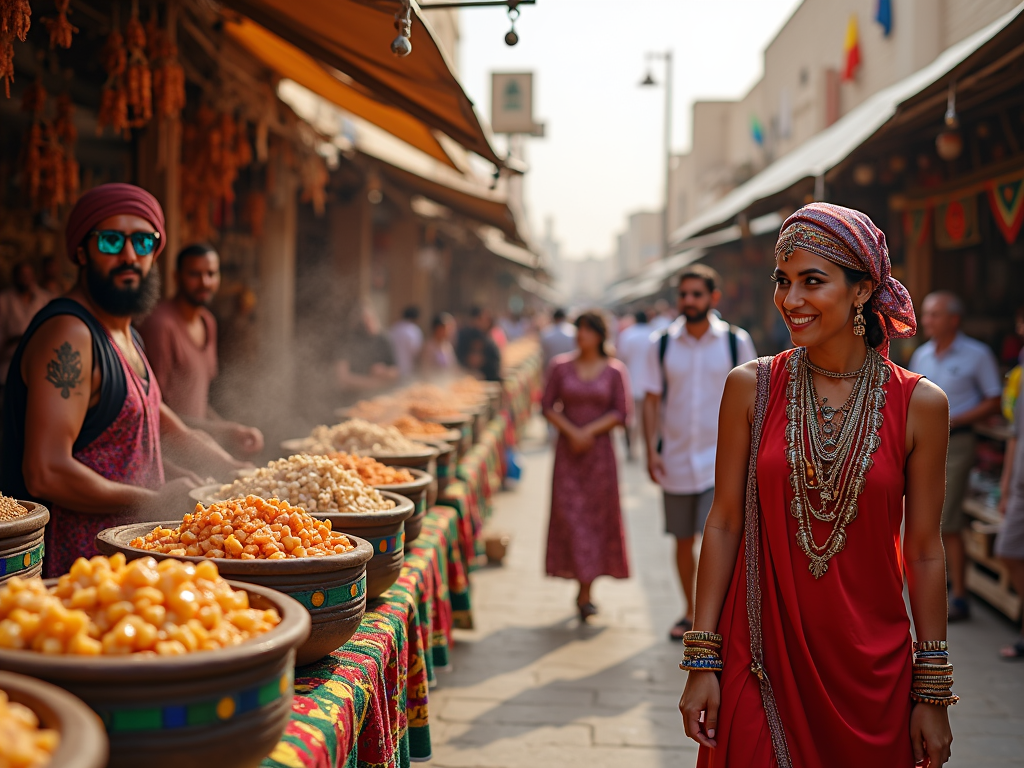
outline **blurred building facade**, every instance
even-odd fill
[[[1017,7],[1019,0],[891,0],[891,27],[889,32],[875,19],[880,0],[804,0],[764,52],[764,75],[742,99],[735,101],[697,101],[692,108],[692,150],[674,158],[670,188],[669,231],[677,230],[731,191],[835,122],[876,93],[930,64],[940,53]],[[844,79],[845,41],[851,17],[855,19],[860,62],[852,79]]]

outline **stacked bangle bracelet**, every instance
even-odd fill
[[[940,706],[950,706],[956,703],[960,698],[951,691],[954,680],[952,665],[948,663],[948,643],[944,641],[914,642],[915,659],[913,665],[911,692],[911,698],[916,702]]]
[[[697,631],[690,631],[683,634],[684,654],[678,668],[687,671],[722,671],[722,664],[721,651],[723,640],[722,636],[716,633]]]

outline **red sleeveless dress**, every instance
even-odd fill
[[[137,374],[109,335],[106,342],[115,350],[126,379],[127,390],[123,406],[115,419],[98,438],[73,454],[75,459],[109,480],[120,483],[156,490],[164,484],[160,439],[160,408],[162,395],[156,378],[143,351],[138,349],[147,369],[148,384]],[[54,505],[51,509],[51,522],[46,526],[44,567],[47,578],[66,574],[77,557],[91,557],[99,553],[95,546],[95,536],[104,529],[137,521],[130,514],[86,514]]]
[[[890,374],[879,434],[881,440],[859,501],[859,515],[846,527],[847,546],[830,560],[827,572],[817,581],[808,568],[809,560],[796,543],[797,521],[788,511],[792,497],[785,451],[787,364],[793,350],[775,356],[771,370],[770,390],[757,465],[757,478],[762,515],[760,529],[764,666],[771,681],[794,768],[914,767],[909,731],[912,652],[910,624],[903,597],[903,575],[899,545],[904,506],[906,422],[910,397],[920,377],[886,361]],[[719,746],[712,750],[701,747],[697,764],[701,768],[760,768],[776,765],[757,678],[750,671],[751,659],[743,549],[742,544],[717,631],[724,635],[721,709],[716,737]],[[824,542],[832,525],[814,520],[815,541]]]

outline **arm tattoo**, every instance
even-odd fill
[[[75,388],[81,380],[82,366],[80,353],[72,348],[68,342],[64,342],[59,349],[55,349],[56,358],[48,362],[46,380],[53,384],[56,388],[60,389],[62,398],[66,399],[70,398],[70,389]]]

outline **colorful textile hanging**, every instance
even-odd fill
[[[759,146],[763,146],[765,137],[763,126],[758,117],[755,115],[751,117],[751,135],[754,142]]]
[[[891,0],[878,0],[875,17],[875,21],[882,27],[884,36],[889,37],[892,30],[892,5]]]
[[[847,27],[844,45],[844,67],[842,76],[842,80],[847,81],[853,80],[861,62],[857,18],[855,14],[850,16]]]
[[[1000,231],[1008,244],[1013,244],[1016,240],[1024,223],[1024,177],[999,183],[994,181],[989,183],[986,190],[993,216]]]
[[[977,206],[977,195],[969,195],[938,204],[934,215],[935,244],[937,248],[947,250],[959,248],[980,243],[981,235],[978,225]]]
[[[916,247],[922,247],[928,239],[932,209],[927,206],[919,208],[910,208],[904,212],[904,232],[907,244]]]

